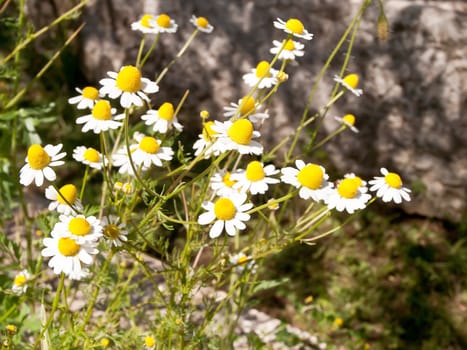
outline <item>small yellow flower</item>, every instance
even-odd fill
[[[9,324],[6,327],[6,329],[7,333],[11,335],[15,335],[17,332],[17,327],[15,325]]]
[[[337,327],[342,327],[344,323],[343,319],[339,317],[337,317],[336,319],[335,317],[334,324]]]
[[[144,340],[145,345],[147,350],[151,350],[155,349],[156,342],[155,341],[154,337],[150,336],[146,336]]]
[[[111,341],[107,338],[102,338],[100,341],[100,346],[103,348],[107,348],[109,346],[110,342]]]
[[[311,295],[307,296],[304,300],[305,304],[310,304],[312,301],[313,303],[314,297]]]

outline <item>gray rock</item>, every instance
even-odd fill
[[[376,37],[377,1],[373,1],[362,23],[347,71],[359,73],[364,96],[345,96],[330,109],[318,139],[339,127],[332,117],[352,113],[356,115],[359,134],[346,131],[324,147],[339,173],[354,172],[368,179],[379,174],[379,168],[384,167],[401,174],[405,184],[413,189],[413,201],[402,206],[408,213],[459,220],[467,210],[467,119],[465,113],[467,105],[467,4],[459,1],[444,1],[388,0],[384,2],[390,26],[389,41],[382,43]],[[206,16],[216,29],[211,35],[200,33],[185,55],[175,64],[161,83],[161,91],[152,99],[156,106],[166,100],[177,102],[186,90],[190,89],[190,95],[181,113],[182,123],[193,126],[185,129],[194,136],[199,132],[197,115],[201,109],[208,109],[215,118],[220,116],[223,106],[236,101],[248,91],[240,77],[263,59],[271,59],[269,52],[273,39],[283,38],[282,32],[272,27],[274,18],[299,18],[316,37],[305,46],[306,54],[287,69],[290,77],[267,107],[272,117],[263,127],[263,142],[271,147],[295,130],[313,82],[326,59],[360,5],[361,1],[302,0],[210,1],[101,0],[92,2],[83,12],[83,19],[87,24],[80,38],[82,51],[82,70],[89,81],[97,83],[109,70],[118,70],[122,65],[134,63],[141,35],[130,30],[130,24],[144,13],[167,13],[179,23],[178,33],[162,35],[155,53],[145,66],[144,74],[152,78],[168,64],[194,29],[189,21],[192,14]],[[312,105],[312,111],[316,111],[328,101],[333,84],[332,77],[339,72],[344,55],[339,53],[322,81]],[[40,17],[41,2],[30,1],[37,6],[29,14]],[[311,153],[306,159],[312,160],[317,158]],[[303,136],[301,145],[308,143]]]

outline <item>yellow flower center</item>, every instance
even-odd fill
[[[134,93],[141,90],[141,74],[138,68],[131,66],[124,66],[120,71],[117,76],[116,81],[116,86],[121,90],[125,92],[129,92]]]
[[[35,170],[41,170],[45,168],[49,164],[51,160],[50,157],[43,147],[37,144],[34,144],[29,147],[27,154],[27,159],[30,167]]]
[[[91,226],[89,222],[85,219],[80,217],[75,217],[70,220],[68,227],[69,231],[73,234],[79,236],[84,236],[88,234],[91,230]]]
[[[171,18],[167,15],[166,14],[162,14],[160,15],[159,15],[156,21],[159,26],[165,28],[169,28],[170,26],[170,22]]]
[[[154,338],[151,336],[146,336],[145,339],[145,344],[146,346],[152,348],[150,347],[154,347],[156,343]]]
[[[343,80],[347,85],[354,89],[358,86],[359,80],[359,78],[357,74],[351,74],[344,77]]]
[[[87,87],[85,87],[82,91],[82,96],[89,99],[94,100],[95,100],[98,98],[99,94],[98,90],[96,88],[89,86]]]
[[[26,276],[23,275],[19,275],[15,277],[13,284],[18,287],[22,287],[23,286],[27,283],[27,279]]]
[[[228,198],[223,197],[223,198],[218,199],[214,206],[214,212],[217,219],[220,220],[226,221],[230,220],[234,218],[236,213],[236,209],[232,201]]]
[[[83,155],[86,160],[92,163],[97,163],[99,160],[100,159],[99,152],[93,148],[87,148]]]
[[[67,256],[73,256],[77,255],[80,250],[80,245],[76,243],[74,239],[67,237],[65,238],[59,238],[58,243],[58,250],[62,255]]]
[[[159,117],[167,121],[171,121],[173,119],[174,113],[174,109],[172,103],[166,102],[159,107],[158,112]]]
[[[155,138],[149,136],[145,136],[140,142],[139,144],[139,148],[145,152],[151,154],[156,154],[159,149],[159,144]]]
[[[353,126],[355,123],[356,118],[355,117],[353,114],[348,114],[344,116],[343,116],[342,120],[346,123]]]
[[[213,121],[209,121],[205,123],[204,123],[202,132],[203,138],[205,141],[209,141],[209,142],[213,140],[213,136],[217,134],[217,132],[212,129],[212,127],[215,123]]]
[[[92,111],[92,115],[95,119],[102,120],[110,120],[112,116],[111,110],[111,106],[109,102],[105,100],[99,100],[94,106]]]
[[[239,144],[244,145],[248,145],[252,139],[253,133],[253,126],[251,122],[247,119],[240,119],[235,121],[228,130],[227,133],[231,140]]]
[[[231,179],[231,174],[232,173],[228,172],[223,176],[222,180],[224,184],[228,187],[232,188],[236,181],[232,180]]]
[[[249,96],[244,96],[240,101],[239,105],[239,109],[240,115],[243,115],[254,112],[255,108],[255,101],[253,97]]]
[[[388,186],[398,189],[402,187],[402,181],[399,175],[395,173],[391,173],[390,171],[385,177],[385,182],[386,182]]]
[[[244,255],[240,256],[237,260],[237,264],[239,265],[243,265],[248,261],[248,257]]]
[[[210,114],[209,111],[205,110],[202,110],[200,113],[200,117],[203,119],[208,119]]]
[[[203,28],[207,28],[209,24],[208,20],[204,17],[198,17],[196,21],[196,23],[199,27]]]
[[[268,62],[266,61],[260,61],[256,67],[256,77],[261,78],[265,77],[269,77],[271,75],[269,70],[270,68],[270,66]]]
[[[113,239],[117,239],[120,235],[120,230],[117,225],[113,224],[109,224],[105,226],[103,232],[106,237]]]
[[[357,187],[361,187],[363,184],[362,179],[360,177],[356,176],[351,178],[349,178],[356,182]]]
[[[68,203],[72,204],[76,201],[77,195],[77,187],[72,184],[68,184],[63,186],[59,189],[59,193],[57,193],[57,201],[61,204],[68,204]]]
[[[102,338],[104,339],[101,339],[100,343],[101,347],[105,348],[109,346],[110,342],[110,340],[106,338]]]
[[[265,175],[264,168],[263,170],[263,165],[258,161],[253,161],[248,164],[248,165],[246,169],[246,178],[250,181],[256,182],[261,180],[264,179]]]
[[[357,180],[356,182],[354,178],[348,178],[341,180],[337,187],[337,191],[341,197],[345,198],[350,199],[354,198],[357,194],[359,185]]]
[[[322,181],[323,181],[324,173],[322,169],[319,165],[313,164],[308,164],[298,172],[297,179],[301,185],[310,189],[315,190],[321,187]]]
[[[146,15],[143,15],[140,22],[141,26],[145,27],[146,28],[152,28],[150,22],[153,18],[153,16],[148,14],[144,14]]]
[[[302,34],[304,31],[304,26],[301,21],[297,19],[291,18],[286,22],[285,27],[293,33],[296,34]]]
[[[288,39],[285,44],[284,49],[285,50],[289,51],[293,51],[295,49],[295,45],[293,41],[294,40]]]

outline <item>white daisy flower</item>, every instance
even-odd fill
[[[232,180],[236,181],[238,182],[234,184],[233,188],[245,193],[249,191],[252,195],[259,194],[264,194],[268,189],[269,184],[275,184],[280,182],[281,180],[270,177],[268,177],[279,173],[272,164],[265,166],[259,161],[251,161],[247,166],[246,170],[242,171],[236,173],[231,176]]]
[[[95,169],[101,170],[103,165],[103,158],[102,154],[93,148],[91,147],[79,146],[74,149],[72,157],[76,160]]]
[[[219,143],[217,137],[217,132],[212,129],[212,127],[215,123],[213,121],[209,121],[204,123],[202,133],[198,135],[198,139],[193,145],[193,149],[197,151],[195,151],[195,156],[200,155],[204,150],[204,158],[206,159],[211,157],[212,155],[217,156],[221,153],[222,148],[218,147]]]
[[[332,189],[324,200],[329,209],[335,209],[340,212],[346,210],[349,214],[353,214],[357,210],[365,208],[367,202],[371,199],[371,195],[366,193],[362,180],[358,177],[354,176],[352,177],[348,177],[338,181],[336,188]]]
[[[146,336],[144,340],[145,345],[145,349],[148,350],[154,350],[156,346],[156,342],[154,338],[155,337],[150,336]]]
[[[45,190],[45,197],[53,202],[51,202],[48,207],[48,210],[53,211],[55,210],[59,213],[67,215],[75,214],[75,210],[81,212],[83,208],[82,204],[78,196],[78,191],[75,185],[71,184],[67,184],[58,189],[59,193],[57,191],[52,185],[48,186]],[[71,203],[72,207],[69,205]]]
[[[258,265],[256,263],[252,258],[252,257],[241,252],[229,257],[229,261],[232,265],[236,266],[236,271],[239,275],[243,273],[245,269],[249,270],[253,273],[255,273],[257,269]]]
[[[284,183],[290,184],[299,189],[299,196],[303,199],[307,199],[311,198],[317,202],[326,198],[329,194],[330,189],[332,189],[333,185],[332,183],[327,181],[329,177],[326,173],[324,167],[312,163],[306,164],[301,160],[296,160],[295,164],[297,168],[289,167],[284,168],[281,170],[282,174],[281,179]]]
[[[170,147],[161,147],[161,141],[149,136],[136,132],[134,135],[135,140],[139,143],[130,145],[130,151],[133,163],[136,168],[144,171],[148,169],[152,164],[159,167],[163,167],[162,160],[169,161],[173,158],[174,152]],[[133,175],[134,173],[129,160],[126,147],[124,145],[113,157],[113,165],[120,168],[118,173],[126,173]]]
[[[282,60],[295,60],[296,57],[300,57],[304,55],[304,50],[303,52],[304,44],[288,39],[285,43],[283,50],[279,54],[278,58]],[[273,43],[274,47],[270,49],[270,53],[275,55],[279,53],[280,49],[284,46],[284,41],[281,42],[274,39]]]
[[[335,116],[334,119],[354,132],[357,133],[360,131],[354,126],[356,118],[355,117],[353,114],[347,114],[342,117],[339,117]]]
[[[20,183],[24,186],[29,186],[34,181],[36,186],[41,187],[45,178],[50,181],[54,181],[56,178],[55,172],[52,167],[63,165],[65,161],[59,160],[66,156],[66,152],[59,153],[63,146],[61,143],[55,146],[49,144],[43,147],[38,144],[33,144],[28,149],[27,155],[25,159],[26,163],[20,170]]]
[[[96,135],[102,131],[106,131],[110,129],[116,129],[122,126],[122,122],[118,121],[124,119],[124,114],[121,114],[114,116],[116,109],[111,107],[109,101],[105,100],[100,100],[93,106],[92,113],[84,116],[78,117],[76,121],[77,124],[84,124],[82,128],[82,132],[86,132],[92,130]]]
[[[350,91],[357,96],[361,96],[363,92],[361,89],[357,89],[357,87],[359,82],[359,78],[357,74],[350,74],[342,78],[337,75],[334,76],[334,81],[335,81],[339,83],[345,88]]]
[[[214,28],[208,21],[205,17],[197,17],[194,15],[191,16],[190,22],[199,30],[206,33],[210,33],[212,32]]]
[[[274,23],[274,27],[280,29],[289,34],[292,34],[293,36],[307,40],[311,40],[313,38],[313,34],[308,32],[304,27],[304,26],[300,20],[293,18],[287,20],[287,22],[286,22],[279,18],[277,18],[277,19]]]
[[[139,107],[143,106],[144,101],[149,102],[150,100],[146,93],[155,93],[159,91],[158,85],[146,78],[143,78],[139,69],[133,66],[125,66],[120,69],[119,73],[113,72],[106,72],[111,77],[100,80],[101,87],[100,91],[103,95],[107,95],[112,99],[120,98],[120,105],[124,108],[128,108],[134,105],[135,106]]]
[[[255,123],[267,119],[269,116],[267,112],[256,112],[256,110],[260,108],[259,104],[255,102],[255,99],[251,96],[244,96],[243,98],[239,99],[238,103],[230,103],[230,106],[224,106],[224,117],[232,117],[234,116],[243,117],[247,116],[249,120]]]
[[[203,202],[202,207],[208,211],[198,216],[198,223],[201,225],[206,225],[214,222],[214,223],[210,230],[209,234],[210,238],[218,238],[224,229],[229,236],[235,236],[237,230],[243,230],[247,227],[244,222],[250,220],[250,215],[244,212],[254,207],[251,203],[244,204],[247,198],[246,194],[238,194],[229,198],[225,197],[219,198],[215,203],[211,202]]]
[[[151,21],[152,26],[160,33],[175,33],[177,30],[178,26],[173,19],[172,19],[166,14],[161,14]]]
[[[123,183],[119,181],[118,181],[114,183],[113,190],[117,192],[121,192],[127,195],[130,194],[132,194],[134,190],[134,188],[132,184],[127,182]]]
[[[277,84],[278,82],[277,76],[279,71],[270,67],[269,63],[266,61],[260,61],[256,67],[252,69],[250,73],[243,75],[243,79],[245,83],[249,86],[253,87],[259,83],[258,89],[269,88]]]
[[[86,242],[83,244],[78,244],[72,237],[65,237],[55,230],[51,233],[52,238],[46,238],[43,240],[44,248],[41,253],[43,257],[52,257],[49,261],[48,266],[52,268],[55,274],[60,274],[62,272],[70,278],[79,280],[87,275],[87,269],[82,267],[82,263],[88,265],[92,263],[93,259],[92,255],[98,254],[98,250],[95,247],[98,242]]]
[[[410,194],[411,190],[407,188],[402,186],[403,185],[402,181],[400,177],[397,173],[390,172],[385,168],[381,168],[380,171],[385,176],[381,177],[374,177],[374,179],[369,181],[369,184],[373,186],[370,187],[370,191],[376,191],[376,196],[382,198],[383,202],[388,202],[393,201],[398,204],[402,202],[402,200],[411,201]]]
[[[55,236],[68,237],[72,238],[79,244],[83,244],[87,242],[96,242],[103,235],[102,231],[103,229],[99,220],[94,216],[85,217],[84,215],[60,215],[59,220],[53,227],[52,232],[56,232]]]
[[[221,123],[216,121],[212,128],[215,131],[219,133],[218,137],[219,143],[219,149],[223,152],[230,150],[236,150],[241,154],[251,154],[260,155],[263,151],[263,146],[258,142],[251,139],[260,137],[260,133],[254,130],[252,122],[247,119],[239,119],[234,122],[228,121]]]
[[[99,98],[99,91],[95,88],[91,86],[88,86],[82,89],[76,87],[75,89],[80,95],[72,97],[68,99],[68,103],[73,104],[77,104],[76,108],[81,110],[82,109],[92,109]]]
[[[236,181],[232,179],[232,175],[230,172],[222,171],[214,174],[210,179],[210,186],[213,191],[219,196],[224,197],[230,197],[231,195],[235,195],[239,193],[238,189],[234,189],[234,185],[236,184]]]
[[[174,114],[174,108],[172,103],[166,102],[160,106],[158,110],[148,110],[141,118],[145,123],[147,125],[153,125],[153,131],[165,134],[168,130],[172,126],[178,131],[183,131],[183,126],[179,123],[177,118]]]
[[[122,245],[122,241],[127,242],[128,240],[127,236],[128,232],[125,224],[119,223],[120,219],[118,216],[111,215],[103,218],[103,233],[104,237],[108,239],[114,246],[118,247]]]
[[[145,34],[155,34],[159,33],[159,29],[154,27],[155,26],[151,23],[154,21],[155,17],[152,15],[148,14],[144,14],[139,21],[131,23],[131,29],[135,31],[139,31]]]
[[[27,284],[31,277],[30,273],[25,269],[24,269],[16,275],[13,281],[13,284],[11,289],[14,294],[19,295],[24,294],[27,290],[28,286]]]

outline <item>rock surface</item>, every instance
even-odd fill
[[[348,70],[360,74],[363,97],[345,96],[329,111],[321,137],[337,128],[337,122],[331,117],[354,113],[360,133],[344,132],[325,147],[339,173],[354,172],[366,178],[379,175],[379,168],[384,167],[400,173],[405,182],[413,191],[413,201],[404,205],[406,211],[422,215],[459,220],[467,210],[467,115],[467,5],[459,1],[388,0],[384,2],[390,26],[389,40],[381,43],[376,36],[377,1],[373,1],[361,25],[361,30],[357,37]],[[268,106],[271,117],[263,127],[264,142],[272,146],[293,131],[298,123],[314,79],[360,5],[361,1],[338,2],[329,0],[300,0],[212,1],[100,0],[89,3],[82,16],[87,24],[80,37],[82,50],[82,70],[88,81],[96,83],[109,70],[118,70],[122,65],[134,63],[141,35],[130,30],[130,24],[146,13],[167,13],[179,23],[178,33],[162,35],[155,53],[145,67],[145,75],[152,77],[171,61],[194,29],[189,21],[192,14],[206,16],[216,29],[211,35],[200,34],[184,56],[175,64],[161,83],[161,91],[152,101],[157,105],[165,100],[178,101],[187,88],[191,91],[181,115],[182,123],[193,123],[201,109],[208,109],[214,117],[219,116],[223,106],[236,101],[248,91],[240,77],[261,60],[273,58],[269,52],[273,40],[283,38],[282,32],[273,28],[273,19],[298,17],[315,36],[305,47],[305,55],[287,69],[291,79],[284,84]],[[338,73],[345,54],[339,54],[322,80],[311,108],[316,111],[327,102],[333,85],[332,76]],[[38,21],[46,21],[40,14],[47,11],[47,3],[31,1],[31,14]],[[192,135],[198,134],[199,126],[192,126]]]

